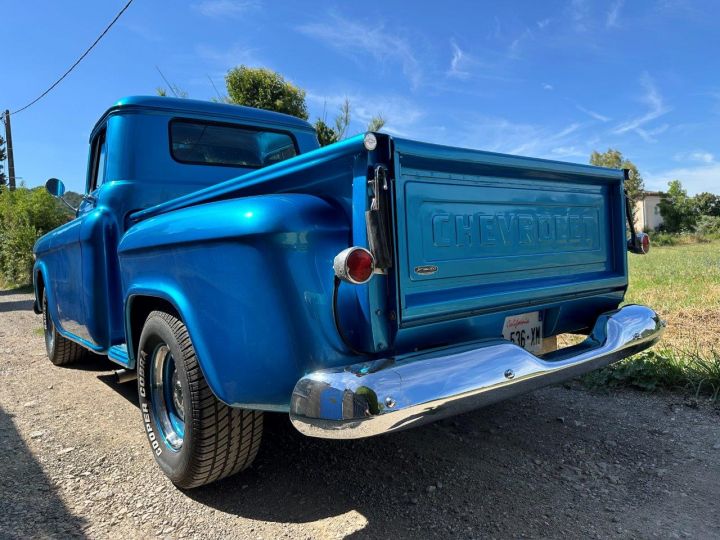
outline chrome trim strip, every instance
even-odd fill
[[[409,428],[481,407],[594,370],[652,346],[661,337],[665,324],[651,308],[638,305],[629,305],[598,317],[592,333],[580,344],[556,351],[540,358],[505,340],[483,341],[456,347],[360,363],[344,367],[309,373],[297,382],[291,398],[290,417],[292,424],[303,434],[315,437],[338,439],[362,438]]]

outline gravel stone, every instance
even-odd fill
[[[720,411],[701,399],[687,407],[678,394],[649,394],[626,390],[587,391],[574,382],[548,388],[468,414],[412,430],[367,440],[331,441],[303,437],[292,428],[285,414],[266,414],[264,440],[256,463],[246,473],[187,493],[175,488],[155,465],[142,425],[134,383],[118,385],[111,374],[118,367],[99,357],[71,369],[55,368],[45,357],[41,318],[32,312],[32,295],[0,290],[0,412],[0,538],[186,538],[195,540],[237,538],[559,538],[720,538],[720,481]]]

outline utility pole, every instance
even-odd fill
[[[10,118],[10,110],[5,110],[4,116],[6,139],[6,143],[8,166],[8,182],[9,190],[15,190],[15,173],[13,149]]]

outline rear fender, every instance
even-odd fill
[[[290,394],[297,379],[309,369],[341,364],[347,360],[333,326],[330,302],[333,280],[332,259],[349,241],[348,219],[343,210],[313,195],[288,194],[250,197],[186,208],[151,218],[132,227],[120,242],[119,255],[124,294],[130,361],[135,363],[137,338],[130,329],[138,327],[133,319],[133,302],[139,297],[155,297],[172,305],[187,327],[202,371],[210,388],[221,401],[231,405],[268,410],[288,410]]]

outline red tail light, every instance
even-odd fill
[[[650,238],[648,234],[644,233],[637,233],[634,244],[631,238],[628,242],[628,249],[632,252],[638,254],[647,254],[650,249]]]
[[[363,284],[370,280],[374,271],[375,263],[373,255],[367,249],[360,247],[351,247],[342,251],[335,257],[333,265],[336,276],[342,280],[354,284]]]

